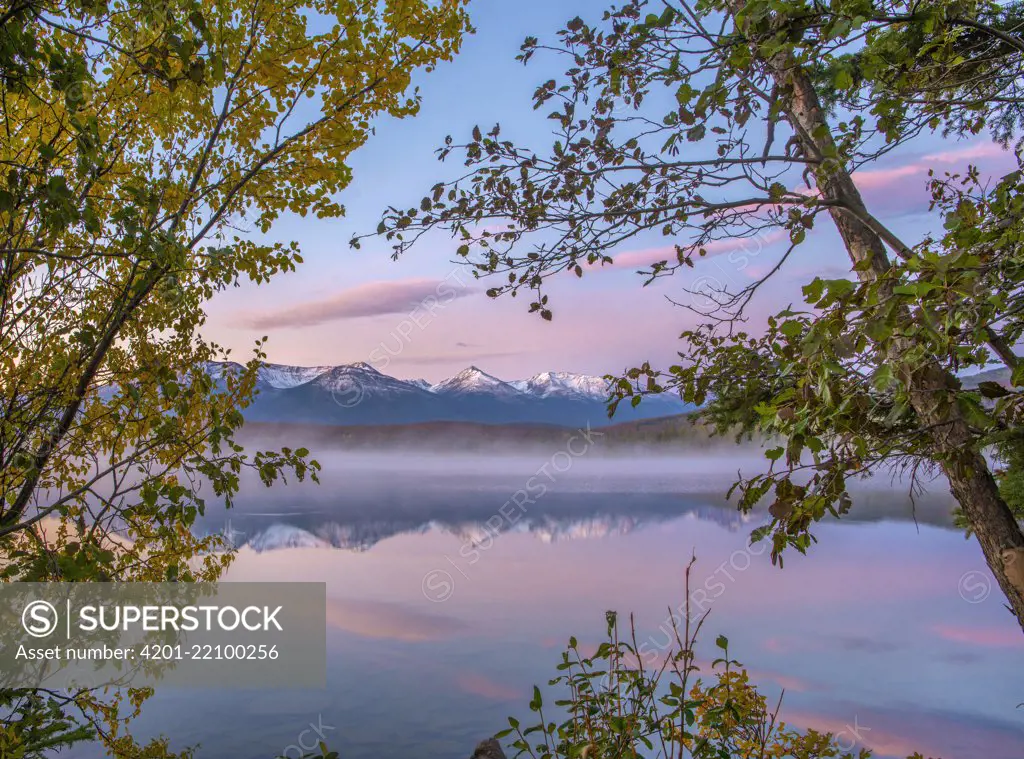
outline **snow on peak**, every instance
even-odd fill
[[[319,379],[328,380],[331,376],[356,374],[383,377],[380,372],[371,365],[365,362],[333,366],[329,365],[306,367],[264,363],[259,370],[259,379],[266,384],[277,389],[289,389],[304,385]]]
[[[333,393],[344,393],[343,405],[354,405],[365,396],[385,396],[397,394],[422,393],[424,389],[416,385],[380,372],[369,364],[362,362],[354,364],[336,366],[316,379],[316,385]]]
[[[568,372],[543,372],[525,380],[505,381],[486,372],[476,366],[470,366],[454,376],[434,384],[422,379],[402,380],[383,373],[367,362],[357,362],[352,364],[311,366],[307,367],[265,363],[259,368],[258,380],[264,386],[280,390],[288,390],[312,383],[331,391],[356,387],[372,393],[413,393],[426,392],[448,394],[466,393],[495,395],[508,398],[528,396],[544,399],[591,400],[606,401],[610,393],[610,385],[604,378]],[[219,379],[225,372],[242,368],[230,362],[211,362],[207,368],[211,375]]]
[[[220,379],[227,374],[236,373],[240,373],[244,371],[244,367],[239,363],[232,361],[210,361],[205,364],[207,373],[214,379]]]
[[[427,391],[432,391],[434,385],[428,381],[424,379],[413,379],[408,381],[408,383],[414,386]]]
[[[382,373],[370,364],[366,362],[358,362],[345,366],[355,369],[378,375]]]
[[[331,366],[304,367],[266,363],[259,367],[258,379],[276,389],[288,389],[304,385],[331,370]]]
[[[434,392],[444,393],[461,392],[476,392],[497,393],[505,395],[519,395],[520,391],[508,383],[481,370],[475,366],[471,366],[458,374],[431,387]]]
[[[526,380],[520,380],[508,383],[519,390],[541,398],[554,397],[559,397],[596,399],[603,401],[607,399],[610,393],[610,385],[604,378],[567,372],[542,372]]]

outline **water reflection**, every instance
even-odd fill
[[[625,535],[641,527],[651,527],[684,517],[713,522],[732,531],[747,530],[768,519],[763,510],[741,515],[726,499],[727,477],[740,462],[716,456],[695,457],[681,466],[678,459],[586,461],[544,483],[544,490],[527,488],[534,459],[446,458],[441,463],[425,457],[385,461],[376,455],[344,460],[347,466],[331,465],[319,486],[307,482],[268,489],[249,488],[235,509],[201,521],[198,530],[221,533],[237,548],[247,547],[258,553],[289,548],[331,548],[365,552],[384,539],[434,530],[451,533],[473,546],[507,533],[527,533],[545,543]],[[851,523],[886,520],[950,526],[953,501],[937,487],[927,498],[911,499],[906,492],[893,488],[887,480],[854,483],[857,508],[844,520]]]
[[[978,548],[950,525],[948,497],[936,493],[912,503],[890,487],[861,486],[851,519],[822,525],[808,556],[788,555],[784,570],[772,566],[765,549],[748,546],[748,534],[764,515],[740,516],[720,498],[736,462],[727,461],[713,474],[705,464],[639,476],[607,466],[580,467],[513,520],[500,511],[531,467],[440,473],[425,467],[405,477],[386,467],[350,470],[320,487],[247,492],[229,521],[209,519],[203,529],[229,531],[240,549],[229,580],[326,580],[330,602],[326,691],[232,692],[161,690],[144,714],[142,728],[202,744],[197,757],[271,757],[287,751],[310,724],[322,724],[326,739],[347,759],[412,756],[422,759],[461,759],[481,738],[502,728],[508,715],[524,717],[531,687],[548,681],[569,634],[594,647],[600,640],[606,608],[634,614],[641,639],[657,650],[672,611],[682,603],[682,572],[693,553],[699,558],[694,577],[710,615],[702,658],[711,660],[715,635],[728,634],[732,650],[772,699],[785,689],[783,717],[794,725],[832,730],[881,756],[905,756],[913,751],[946,759],[1018,759],[1024,738],[1022,637],[995,593],[966,595],[962,578],[985,570]],[[449,586],[442,598],[426,582],[440,573]]]

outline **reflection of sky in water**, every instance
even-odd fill
[[[683,568],[695,551],[694,587],[704,585],[712,612],[702,637],[709,657],[717,633],[729,636],[732,651],[772,699],[785,686],[783,717],[792,723],[858,735],[879,756],[904,756],[915,751],[946,759],[1018,759],[1024,740],[1024,685],[1024,638],[995,593],[980,603],[968,603],[980,590],[959,583],[966,572],[986,569],[976,544],[944,526],[946,501],[919,504],[917,527],[902,504],[889,510],[900,519],[822,526],[808,557],[787,553],[785,569],[772,568],[768,557],[744,551],[753,522],[738,525],[735,513],[710,505],[714,498],[615,489],[602,495],[586,488],[552,494],[493,542],[482,526],[502,502],[501,487],[419,493],[420,513],[400,498],[342,500],[336,490],[276,511],[254,501],[231,519],[243,543],[229,580],[323,580],[329,584],[328,685],[327,692],[162,691],[148,707],[142,725],[203,746],[198,756],[273,757],[294,744],[300,732],[322,719],[326,740],[347,759],[393,756],[466,758],[478,740],[504,727],[508,714],[526,718],[530,686],[548,682],[570,633],[591,646],[601,639],[605,609],[635,613],[641,641],[660,644],[669,607],[682,602]],[[434,603],[424,595],[424,576],[431,572],[450,583],[451,597]],[[337,550],[339,532],[364,550]]]

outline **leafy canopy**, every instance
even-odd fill
[[[1017,459],[1023,372],[1012,349],[1022,335],[1020,170],[988,183],[973,168],[965,176],[931,176],[935,233],[921,240],[904,241],[865,205],[850,176],[928,131],[966,137],[988,131],[1004,145],[1016,138],[1021,104],[1019,85],[1024,55],[1017,4],[838,0],[825,5],[797,0],[630,2],[607,10],[596,24],[574,17],[548,45],[531,36],[521,48],[524,64],[544,51],[564,62],[563,72],[539,84],[532,101],[550,118],[556,137],[548,150],[534,150],[506,137],[499,126],[475,130],[465,144],[448,137],[438,156],[461,159],[466,171],[455,180],[438,182],[417,206],[388,208],[376,232],[393,242],[396,257],[433,231],[452,235],[457,252],[480,277],[492,277],[491,297],[528,295],[530,310],[549,320],[555,312],[545,285],[563,273],[580,277],[611,263],[625,247],[664,237],[666,256],[642,272],[645,282],[693,269],[702,258],[724,249],[741,269],[772,243],[784,246],[763,275],[738,289],[707,281],[699,269],[681,283],[678,302],[699,316],[699,326],[683,333],[679,363],[663,369],[644,364],[619,378],[617,402],[640,402],[644,394],[676,390],[723,432],[758,433],[781,441],[767,452],[772,471],[736,482],[742,509],[771,495],[773,522],[755,537],[771,537],[776,560],[788,546],[807,551],[816,520],[847,513],[849,479],[891,466],[916,474],[935,469],[982,486],[991,479],[980,452],[996,442]],[[764,331],[746,329],[747,307],[823,219],[839,228],[852,261],[849,277],[816,279],[804,289],[805,302],[775,314]],[[999,547],[1024,541],[1015,523],[999,518],[982,543],[987,559],[1002,582]],[[996,364],[1008,366],[1013,387],[962,387],[956,375]],[[1006,488],[986,513],[1002,515],[1012,491]],[[1024,611],[1024,589],[1008,590]]]
[[[344,212],[335,195],[352,180],[347,160],[371,135],[375,118],[414,116],[420,103],[412,77],[453,57],[469,27],[462,0],[385,0],[381,2],[240,0],[7,0],[0,7],[0,512],[0,579],[12,580],[140,581],[216,579],[232,557],[220,537],[196,534],[196,521],[214,502],[230,505],[247,470],[269,485],[284,476],[315,477],[318,466],[302,447],[246,453],[236,439],[263,354],[262,340],[245,366],[214,364],[229,355],[203,336],[205,301],[246,279],[261,283],[301,262],[298,245],[270,234],[273,223],[285,214],[337,216]],[[121,706],[133,713],[148,693],[136,690],[105,700],[100,689],[69,694],[4,689],[0,696],[5,717],[0,738],[4,756],[38,756],[87,732],[99,736],[116,755],[161,755],[167,747],[158,741],[141,753],[125,730]]]

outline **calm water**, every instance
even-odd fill
[[[995,593],[986,596],[987,574],[978,548],[948,524],[949,501],[938,483],[912,507],[902,485],[868,484],[855,500],[857,519],[820,526],[819,543],[807,557],[789,555],[784,569],[773,568],[761,548],[747,549],[748,534],[763,518],[742,519],[720,498],[731,472],[746,462],[734,455],[666,459],[574,461],[571,470],[548,477],[546,492],[519,507],[504,505],[548,459],[526,455],[506,460],[342,457],[328,464],[321,487],[249,488],[228,521],[219,516],[205,529],[229,532],[242,547],[228,580],[325,580],[329,589],[328,688],[324,691],[237,691],[163,690],[148,704],[139,728],[176,737],[175,746],[200,745],[197,757],[295,757],[300,734],[310,746],[315,725],[344,759],[465,759],[479,740],[503,728],[509,714],[526,718],[530,689],[554,676],[559,653],[572,633],[585,645],[601,641],[606,608],[635,613],[642,640],[665,641],[660,626],[683,599],[682,570],[696,552],[695,585],[704,586],[711,613],[703,640],[708,654],[718,632],[729,636],[733,652],[772,699],[785,687],[783,717],[793,725],[833,730],[884,757],[917,752],[946,759],[1020,759],[1024,735],[1024,638]]]

